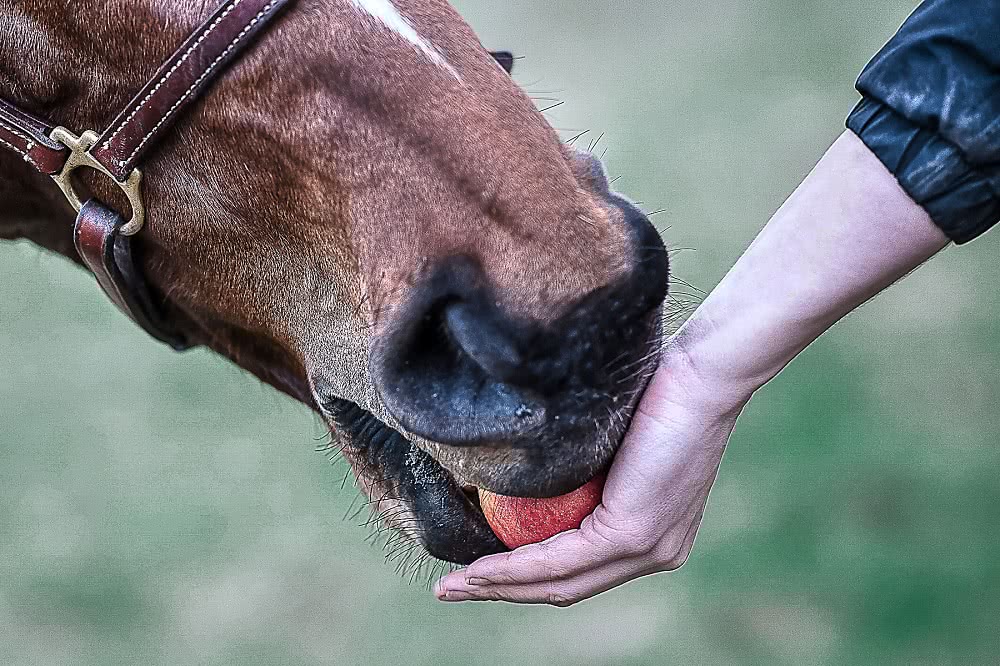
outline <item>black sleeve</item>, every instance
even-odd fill
[[[1000,220],[1000,0],[928,0],[921,4],[895,35],[864,69],[856,85],[864,97],[847,119],[847,125],[891,171],[911,198],[923,207],[938,226],[957,244],[972,240]]]

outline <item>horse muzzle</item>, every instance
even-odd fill
[[[486,276],[473,257],[456,256],[439,263],[426,279],[411,290],[408,300],[393,312],[385,332],[377,338],[368,366],[384,406],[408,434],[434,443],[442,465],[461,470],[464,481],[501,494],[528,497],[557,496],[581,486],[611,461],[636,403],[656,363],[659,344],[661,307],[667,292],[668,258],[659,234],[639,210],[622,198],[606,191],[606,199],[622,211],[633,254],[628,271],[612,283],[584,295],[546,325],[504,312]]]

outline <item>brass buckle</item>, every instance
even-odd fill
[[[66,146],[71,152],[61,171],[51,176],[78,213],[84,204],[76,193],[71,173],[81,166],[91,168],[110,177],[129,200],[132,210],[132,217],[118,232],[130,237],[140,231],[145,221],[145,213],[141,193],[140,183],[142,174],[135,168],[124,182],[120,181],[88,152],[99,141],[99,135],[90,129],[78,137],[64,127],[57,127],[50,133],[50,138]]]

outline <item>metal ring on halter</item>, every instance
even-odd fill
[[[90,129],[78,137],[64,127],[57,127],[50,133],[50,138],[66,146],[71,152],[62,170],[52,177],[76,211],[80,211],[83,204],[76,192],[72,179],[72,174],[78,167],[88,167],[107,175],[122,191],[129,200],[132,210],[131,219],[118,230],[121,235],[131,236],[140,231],[145,221],[145,215],[140,186],[142,173],[135,168],[124,182],[118,180],[104,165],[99,162],[88,152],[99,140],[98,134]]]

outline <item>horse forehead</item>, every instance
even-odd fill
[[[431,40],[420,34],[412,22],[403,15],[392,0],[349,0],[354,8],[367,17],[374,19],[384,28],[407,42],[418,51],[428,58],[431,62],[452,74],[455,78],[461,80],[457,72]]]

